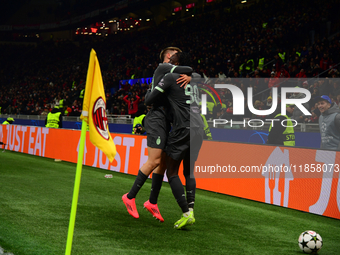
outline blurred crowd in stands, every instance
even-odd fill
[[[296,113],[294,117],[300,122],[317,122],[318,113],[314,101],[317,96],[328,95],[335,103],[340,104],[340,82],[339,78],[340,62],[340,34],[330,35],[330,28],[338,25],[340,20],[337,13],[340,6],[338,1],[323,2],[314,0],[310,1],[289,1],[264,1],[241,10],[220,8],[219,6],[209,12],[182,20],[167,20],[153,29],[115,34],[102,38],[81,35],[76,38],[77,43],[68,41],[40,43],[36,46],[0,45],[0,101],[1,113],[15,115],[19,114],[36,115],[47,114],[58,101],[63,100],[64,114],[70,116],[80,116],[81,104],[80,92],[84,89],[89,55],[91,48],[96,50],[100,64],[106,93],[108,113],[116,115],[132,115],[136,114],[132,107],[137,102],[142,108],[145,94],[149,85],[145,83],[131,85],[120,80],[152,77],[154,71],[159,63],[159,51],[168,46],[175,46],[192,55],[192,68],[206,80],[209,76],[223,82],[231,77],[247,96],[247,87],[253,87],[253,104],[256,109],[266,109],[271,106],[272,97],[270,88],[286,86],[307,88],[313,96],[307,107],[313,114],[312,118]],[[222,90],[221,99],[224,103],[210,110],[210,119],[232,114],[232,100],[230,92]],[[291,97],[303,97],[303,94],[296,94]],[[245,117],[254,117],[246,113]]]

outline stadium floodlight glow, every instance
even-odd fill
[[[195,7],[195,3],[189,3],[191,4],[187,4],[186,7],[188,9]]]
[[[178,12],[182,10],[182,7],[180,6],[175,8],[174,7],[174,12]]]

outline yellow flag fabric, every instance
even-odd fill
[[[86,81],[85,94],[83,102],[82,117],[88,122],[89,128],[90,139],[91,143],[102,151],[108,158],[112,162],[116,154],[116,148],[111,136],[108,128],[108,124],[106,112],[106,101],[101,72],[96,52],[92,48],[90,55],[90,57]]]

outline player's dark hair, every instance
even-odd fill
[[[163,49],[160,54],[160,60],[163,61],[164,61],[165,56],[168,52],[175,51],[182,52],[179,48],[175,47],[168,47],[164,49]]]
[[[176,54],[178,58],[178,61],[179,65],[184,66],[192,66],[192,59],[189,53],[181,52],[180,52],[176,53]]]

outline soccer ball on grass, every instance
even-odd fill
[[[300,249],[305,253],[314,254],[316,254],[322,247],[323,243],[322,239],[320,235],[314,231],[310,230],[306,231],[304,231],[299,237],[298,241]]]

